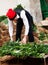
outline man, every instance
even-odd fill
[[[18,40],[18,38],[21,42],[22,43],[26,43],[27,41],[27,36],[29,40],[29,42],[33,42],[34,41],[33,32],[32,34],[33,29],[32,31],[32,25],[34,25],[33,22],[32,16],[29,14],[30,13],[23,9],[18,9],[14,11],[13,9],[9,9],[7,13],[6,14],[8,20],[9,26],[9,33],[12,41],[13,39],[12,40],[13,28],[13,24],[12,24],[14,20],[17,20],[17,24],[16,33],[16,40]],[[21,41],[21,33],[23,25],[25,26],[25,31],[23,39]]]

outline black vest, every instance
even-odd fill
[[[35,24],[33,24],[33,19],[31,15],[29,14],[30,13],[25,10],[25,14],[28,20],[29,26],[29,33],[28,34],[29,38],[29,42],[33,42],[34,41],[33,32],[32,34],[33,28],[31,27]],[[16,38],[16,40],[20,39],[21,41],[21,31],[23,23],[23,21],[21,17],[18,19],[17,25]],[[25,9],[20,10],[22,9],[18,9],[17,8],[16,13],[20,16],[21,11]],[[21,24],[20,25],[20,23],[21,23]]]
[[[25,13],[28,20],[28,22],[30,26],[35,25],[33,24],[33,19],[32,17],[28,11],[26,11],[25,9],[16,9],[15,12],[20,16],[20,14],[22,10],[25,10]],[[21,17],[20,18],[21,18]]]

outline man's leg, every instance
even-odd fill
[[[19,40],[17,39],[21,40],[21,33],[23,25],[23,22],[21,18],[19,18],[17,22],[16,34],[16,40]]]
[[[34,26],[33,19],[30,15],[29,17],[29,21],[28,19],[29,27],[29,33],[28,34],[29,42],[33,42],[34,40],[33,31],[33,27],[31,26]]]
[[[29,29],[28,39],[29,37],[29,42],[33,42],[34,41],[34,37],[32,31],[33,33],[31,26]]]

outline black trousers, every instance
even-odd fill
[[[16,33],[16,40],[19,40],[17,39],[21,40],[21,33],[23,25],[23,21],[20,17],[17,22],[17,26]],[[33,32],[32,34],[33,29],[32,31],[32,26],[30,22],[29,25],[30,23],[29,30],[28,36],[29,42],[33,42],[34,41]]]

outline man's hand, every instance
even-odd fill
[[[25,34],[24,38],[19,42],[22,43],[26,44],[28,36],[26,35]]]

